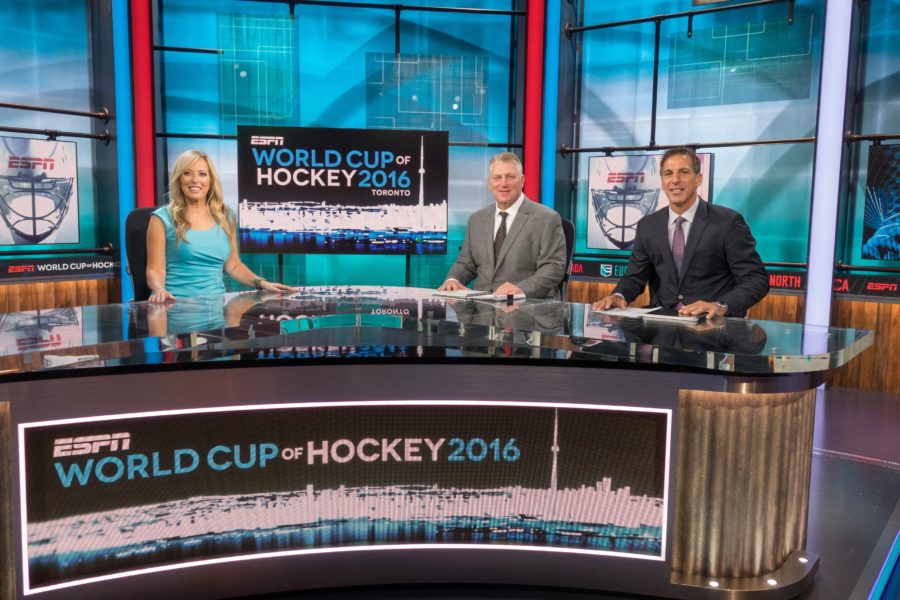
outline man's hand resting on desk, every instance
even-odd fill
[[[455,279],[447,279],[438,289],[438,291],[454,291],[466,289],[466,286],[465,286]]]
[[[592,304],[592,311],[606,310],[613,308],[624,309],[628,307],[628,304],[623,297],[617,294],[610,295],[597,301]]]
[[[696,316],[705,314],[710,318],[724,316],[727,310],[717,303],[702,301],[697,301],[690,304],[686,305],[679,309],[679,314],[684,315],[691,315]]]
[[[509,282],[505,282],[497,288],[492,292],[496,295],[508,295],[525,294],[518,286]]]

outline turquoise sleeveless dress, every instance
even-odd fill
[[[225,293],[223,274],[223,267],[230,254],[231,250],[227,234],[218,224],[206,230],[187,229],[186,240],[176,244],[175,228],[167,207],[161,207],[151,214],[160,218],[165,226],[166,236],[166,289],[177,298],[185,298],[216,295]]]

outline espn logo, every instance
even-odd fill
[[[880,282],[869,282],[866,286],[866,290],[871,291],[883,292],[885,291],[894,292],[898,291],[898,284],[894,283]]]
[[[281,136],[255,136],[251,136],[250,144],[253,146],[284,146],[284,138]]]
[[[25,157],[12,156],[9,157],[8,168],[16,168],[33,169],[42,168],[45,170],[53,170],[55,167],[55,159],[51,158]]]
[[[9,265],[7,271],[9,273],[31,273],[36,271],[34,265]]]
[[[607,182],[612,183],[645,182],[645,176],[644,172],[610,172],[608,176]]]
[[[54,439],[53,457],[73,456],[98,453],[105,448],[112,452],[130,449],[131,433],[124,433],[104,434]]]

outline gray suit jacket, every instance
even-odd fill
[[[559,286],[564,275],[566,259],[565,241],[559,214],[555,211],[525,198],[510,228],[495,265],[493,252],[494,204],[472,213],[467,225],[466,235],[458,259],[446,277],[455,279],[465,285],[474,280],[472,288],[478,290],[492,290],[507,282],[513,283],[523,290],[527,297],[538,298],[559,298]]]
[[[662,209],[639,220],[631,256],[625,274],[613,291],[621,294],[629,302],[642,293],[645,285],[650,286],[650,305],[672,308],[679,302],[689,304],[696,301],[724,302],[729,305],[728,316],[744,316],[748,309],[764,297],[769,291],[768,275],[756,250],[756,243],[746,222],[739,213],[731,209],[698,200],[700,203],[687,240],[681,274],[676,271],[668,239],[668,208]]]

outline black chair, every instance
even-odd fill
[[[574,222],[561,216],[561,221],[565,239],[566,249],[566,261],[564,275],[559,287],[560,291],[560,296],[563,301],[567,301],[567,289],[569,280],[575,240],[575,227]]]
[[[134,290],[134,301],[140,301],[147,300],[151,293],[146,280],[147,252],[147,232],[152,212],[158,207],[146,207],[132,210],[125,219],[125,246],[128,265],[127,270],[131,278]]]

